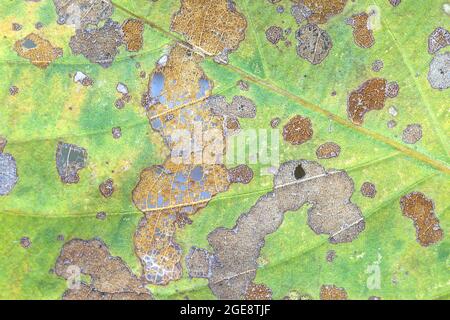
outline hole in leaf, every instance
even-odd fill
[[[294,175],[295,179],[299,180],[299,179],[303,178],[306,174],[304,170],[301,165],[300,163],[295,169],[294,171]]]

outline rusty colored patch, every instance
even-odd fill
[[[302,4],[308,8],[311,13],[308,18],[308,21],[312,23],[323,24],[327,22],[331,17],[336,15],[342,12],[348,0],[300,0],[300,4]]]
[[[443,231],[439,224],[439,220],[436,216],[434,210],[434,205],[433,201],[420,192],[413,192],[403,196],[400,200],[400,204],[403,215],[413,220],[416,229],[417,241],[424,247],[434,244],[442,240],[443,236]]]
[[[249,184],[253,177],[253,170],[249,167],[246,165],[238,165],[238,166],[229,170],[228,171],[228,180],[232,183],[236,183]]]
[[[272,290],[267,286],[263,284],[256,284],[252,282],[253,283],[250,283],[245,294],[245,300],[272,300]]]
[[[321,286],[320,295],[320,299],[323,300],[347,300],[348,298],[346,290],[343,288],[337,287],[334,285],[323,285]]]
[[[349,118],[353,123],[361,126],[364,120],[364,115],[368,112],[372,110],[379,110],[383,108],[385,103],[386,98],[386,94],[387,80],[379,78],[375,78],[369,80],[365,82],[356,90],[350,93],[347,103],[347,113]]]
[[[103,197],[107,198],[111,197],[114,191],[113,179],[107,179],[106,181],[102,182],[99,186],[99,190]]]
[[[171,26],[171,30],[182,34],[190,44],[200,49],[208,55],[215,56],[221,56],[222,60],[226,61],[228,52],[236,50],[240,42],[244,40],[247,26],[247,22],[244,16],[237,11],[233,2],[225,0],[182,0],[180,9],[173,17]]]
[[[364,48],[369,48],[373,46],[375,42],[374,36],[373,35],[373,31],[369,29],[368,21],[369,17],[368,13],[363,12],[352,16],[352,17],[347,20],[347,24],[352,26],[353,32],[354,41],[359,47]]]
[[[326,142],[318,147],[316,151],[316,155],[318,159],[328,159],[338,157],[340,153],[341,149],[339,145],[333,142]]]
[[[24,38],[15,42],[14,49],[18,54],[20,56],[29,60],[34,65],[40,68],[44,69],[48,67],[52,62],[58,58],[62,57],[63,53],[62,49],[57,47],[53,47],[49,41],[42,38],[38,34],[31,33]]]
[[[143,44],[143,40],[144,24],[142,20],[134,19],[127,19],[122,25],[122,31],[124,35],[123,38],[125,44],[128,51],[134,52],[138,51],[142,48]]]
[[[283,137],[285,141],[289,143],[294,145],[298,145],[304,143],[312,138],[313,134],[312,124],[310,119],[299,115],[295,115],[283,128]]]

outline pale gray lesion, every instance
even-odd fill
[[[13,189],[17,183],[18,179],[17,167],[15,158],[10,154],[1,152],[6,144],[6,139],[2,140],[0,136],[0,196],[4,196],[9,194]]]
[[[435,56],[430,64],[430,67],[428,75],[428,80],[432,88],[442,90],[450,88],[450,51],[443,54],[439,54]]]
[[[206,270],[206,266],[210,266],[209,286],[215,295],[220,299],[241,299],[254,279],[258,268],[258,259],[261,249],[264,245],[266,236],[276,231],[282,223],[286,211],[296,211],[306,204],[311,206],[308,211],[308,225],[316,234],[328,234],[330,243],[341,243],[353,241],[365,228],[365,223],[360,208],[352,203],[350,199],[354,191],[354,183],[345,171],[332,169],[328,171],[316,162],[303,160],[287,162],[281,165],[274,179],[274,190],[261,197],[249,211],[241,215],[232,229],[219,228],[208,234],[208,241],[213,249],[209,255],[203,254],[204,258],[212,256],[214,263],[206,263],[212,259],[198,259],[197,265],[193,265],[195,260],[190,259],[189,264],[190,270]],[[197,252],[198,248],[193,248],[193,252]]]
[[[75,26],[77,28],[82,28],[91,24],[96,25],[101,21],[107,19],[113,14],[114,8],[110,0],[53,0],[58,17],[57,22],[59,24],[66,24]]]
[[[314,24],[307,24],[299,29],[296,33],[296,39],[298,40],[297,51],[298,56],[308,61],[312,64],[316,65],[321,63],[328,55],[333,46],[331,38],[325,30],[323,30]]]
[[[67,184],[78,183],[79,179],[78,171],[86,167],[87,157],[87,151],[83,148],[75,145],[62,142],[59,142],[57,147],[56,156],[56,164],[57,170],[62,182]]]

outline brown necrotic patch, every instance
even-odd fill
[[[42,38],[38,34],[31,33],[21,40],[17,41],[14,46],[14,50],[18,53],[18,55],[29,60],[34,65],[40,68],[44,69],[48,67],[52,62],[63,55],[63,50],[60,48],[54,47],[49,41]]]
[[[320,299],[323,300],[347,300],[348,298],[346,290],[344,288],[338,287],[334,285],[322,285],[320,291]]]
[[[328,159],[338,157],[341,151],[341,149],[339,145],[333,142],[326,142],[318,147],[316,151],[316,155],[318,159]]]
[[[222,96],[209,97],[213,85],[206,76],[199,64],[204,58],[186,45],[176,44],[169,53],[160,59],[150,77],[148,91],[144,94],[142,102],[153,130],[160,134],[171,154],[162,164],[149,167],[142,171],[139,181],[132,193],[133,204],[146,215],[141,221],[135,235],[135,251],[141,262],[146,281],[153,284],[164,285],[181,277],[182,271],[181,261],[182,255],[181,248],[175,241],[176,230],[191,222],[189,217],[207,205],[212,197],[227,190],[230,184],[229,173],[222,160],[225,150],[224,141],[229,120],[238,117],[254,117],[256,110],[252,101],[240,96],[235,97],[230,105]],[[249,179],[247,170],[236,171],[236,179],[240,178],[244,183]],[[185,142],[193,148],[188,150],[179,147],[184,145],[182,138],[188,138]],[[216,136],[219,140],[209,139]],[[226,110],[227,115],[223,114],[222,110]]]
[[[202,259],[196,268],[210,269],[209,286],[215,295],[220,299],[240,299],[246,295],[248,286],[253,283],[258,265],[258,258],[265,241],[266,236],[276,231],[280,226],[287,211],[296,211],[306,204],[313,206],[308,210],[308,224],[316,234],[328,234],[330,243],[341,243],[353,241],[366,226],[360,210],[350,199],[354,191],[353,181],[344,171],[326,170],[316,162],[301,160],[283,163],[274,179],[274,189],[259,199],[251,209],[240,216],[232,229],[218,228],[208,235],[208,241],[212,248],[209,259]],[[295,174],[299,167],[304,172],[300,175]]]
[[[107,179],[99,185],[99,190],[103,197],[107,198],[111,197],[114,191],[114,184],[112,179]]]
[[[348,0],[299,0],[299,3],[303,5],[308,8],[310,13],[308,17],[308,21],[312,23],[323,24],[327,22],[330,18],[342,12]]]
[[[63,298],[68,299],[115,299],[128,297],[152,299],[152,295],[146,290],[143,284],[131,271],[122,259],[118,257],[111,256],[108,247],[100,240],[88,240],[74,239],[65,243],[56,262],[54,270],[57,275],[67,280],[75,280],[74,277],[79,273],[89,276],[91,280],[89,284],[83,282],[79,283],[79,287],[70,288],[64,293]]]
[[[400,204],[403,215],[413,220],[416,229],[417,241],[424,247],[434,244],[442,240],[443,236],[443,231],[439,225],[439,221],[435,214],[433,201],[420,192],[413,192],[403,196],[400,200]]]
[[[122,24],[123,40],[125,44],[128,51],[133,52],[139,51],[143,45],[143,41],[144,23],[142,20],[134,19],[128,19]]]
[[[369,27],[369,22],[368,24],[369,16],[367,13],[363,12],[352,16],[351,18],[347,19],[347,24],[351,25],[353,29],[353,36],[355,44],[362,48],[369,48],[373,46],[375,42],[374,35],[373,37],[373,32]]]
[[[226,57],[229,52],[237,49],[240,42],[244,40],[247,26],[247,22],[244,16],[238,12],[233,2],[225,0],[182,0],[180,9],[173,17],[171,26],[171,30],[182,34],[190,44],[211,56],[222,56],[222,60],[227,61]]]
[[[373,78],[365,82],[356,90],[351,92],[348,98],[347,105],[347,113],[349,118],[354,124],[361,125],[363,124],[365,114],[372,110],[380,110],[384,107],[386,98],[395,96],[398,92],[398,84],[396,88],[394,83],[388,83],[387,80],[380,78]]]
[[[272,291],[269,287],[264,284],[256,284],[252,282],[247,288],[245,295],[245,300],[272,300]]]
[[[294,145],[298,145],[304,143],[312,138],[313,134],[312,124],[310,119],[299,115],[297,115],[290,119],[289,121],[283,128],[283,137],[285,141],[289,143]]]

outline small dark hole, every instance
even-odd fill
[[[301,165],[298,165],[295,169],[294,173],[294,177],[298,180],[304,177],[306,174],[304,170]]]

